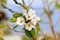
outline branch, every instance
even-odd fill
[[[60,21],[60,16],[57,21],[54,25],[54,26],[58,26],[57,25]]]
[[[55,40],[57,40],[55,33],[54,28],[51,17],[50,13],[51,15],[50,10],[50,8],[48,2],[48,0],[46,0],[47,5],[48,9],[48,12],[46,8],[48,18],[49,20],[49,22],[51,29],[54,39]],[[43,4],[44,2],[44,0],[43,0]],[[45,3],[44,6],[45,8]]]
[[[14,13],[14,11],[2,4],[1,5],[2,7],[7,9],[13,13]]]
[[[48,11],[46,7],[45,2],[46,1],[42,0],[44,8],[44,11],[47,12],[46,15],[48,12]]]
[[[15,0],[14,1],[15,3],[21,6],[26,10],[30,9],[25,5],[20,3],[19,3]]]
[[[33,1],[29,4],[29,7],[31,7],[31,6],[34,1],[35,0],[31,0]]]
[[[24,33],[24,31],[23,30],[17,31],[19,30],[15,30],[11,28],[9,29],[15,32],[19,32]]]
[[[15,0],[12,0],[16,3],[15,4],[21,5],[21,3],[19,3]]]
[[[22,0],[23,4],[25,5],[25,4],[24,0]]]

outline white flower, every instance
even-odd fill
[[[35,10],[29,9],[29,11],[28,12],[24,12],[23,15],[27,18],[25,19],[29,20],[33,19],[36,15],[36,14]]]
[[[36,19],[32,19],[31,22],[33,25],[36,25],[37,21]]]
[[[23,15],[26,16],[27,14],[28,13],[24,12]]]
[[[29,15],[36,14],[36,11],[32,9],[29,9],[28,13]]]
[[[38,21],[42,20],[37,16],[36,15],[36,20]]]
[[[31,20],[33,17],[34,16],[26,15],[25,16],[27,20]]]
[[[29,31],[33,30],[31,29],[34,28],[34,27],[30,22],[25,24],[25,29]]]
[[[18,25],[23,25],[25,22],[24,18],[22,17],[18,17],[16,23]]]
[[[35,17],[36,15],[36,11],[31,9],[29,9],[28,14],[30,16],[31,16]]]

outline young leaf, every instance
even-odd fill
[[[36,27],[37,32],[40,32],[40,26],[37,22]]]
[[[10,22],[16,22],[17,19],[16,18],[12,18],[11,17]]]
[[[33,38],[35,34],[35,30],[33,28],[31,31],[25,30],[25,34],[30,38]]]
[[[35,30],[33,28],[30,32],[33,38],[35,35]]]
[[[25,30],[26,37],[27,35],[29,38],[33,38],[32,37],[29,31],[27,30]]]
[[[16,13],[12,15],[14,16],[12,17],[18,18],[16,17],[22,16],[22,13]]]

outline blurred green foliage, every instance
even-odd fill
[[[7,4],[7,0],[0,0],[0,4]]]
[[[6,21],[2,20],[1,22],[0,20],[0,30],[1,28],[5,36],[6,35],[11,33],[11,32],[9,28],[9,26]]]
[[[1,36],[0,39],[0,40],[4,40]]]
[[[9,27],[7,23],[3,20],[1,21],[0,22],[0,29],[4,28],[8,28]]]
[[[56,4],[55,7],[56,9],[60,9],[60,4]]]
[[[27,37],[27,36],[24,35],[22,39],[23,40],[32,40],[32,39]]]

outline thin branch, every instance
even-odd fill
[[[2,4],[1,5],[2,7],[7,9],[13,13],[14,13],[14,11]]]
[[[45,1],[47,1],[48,13],[47,14],[49,21],[52,33],[54,37],[54,40],[57,40],[56,35],[54,29],[54,28],[51,17],[50,13],[51,15],[50,11],[50,7],[48,3],[48,0]]]
[[[54,40],[57,40],[55,33],[54,28],[51,17],[50,12],[50,8],[48,2],[48,0],[46,0],[47,5],[48,9],[48,12],[47,10],[44,3],[44,0],[43,1],[43,3],[45,8],[47,12],[47,17],[48,15],[49,22],[51,29],[52,33],[54,37]]]
[[[57,25],[60,21],[60,16],[57,21],[54,25],[54,26],[58,26]]]
[[[46,15],[48,12],[48,11],[46,7],[45,2],[46,1],[42,0],[45,12],[47,12]]]
[[[23,4],[25,5],[25,4],[24,0],[22,0]]]
[[[48,12],[50,12],[50,6],[48,2],[48,0],[46,0],[46,1],[48,8]]]
[[[32,3],[36,0],[32,0],[32,1],[29,5],[30,8],[32,4]]]
[[[11,28],[9,29],[15,32],[19,32],[24,33],[24,31],[22,30],[19,31]]]
[[[19,3],[15,0],[13,0],[16,4],[21,5],[21,3]]]

